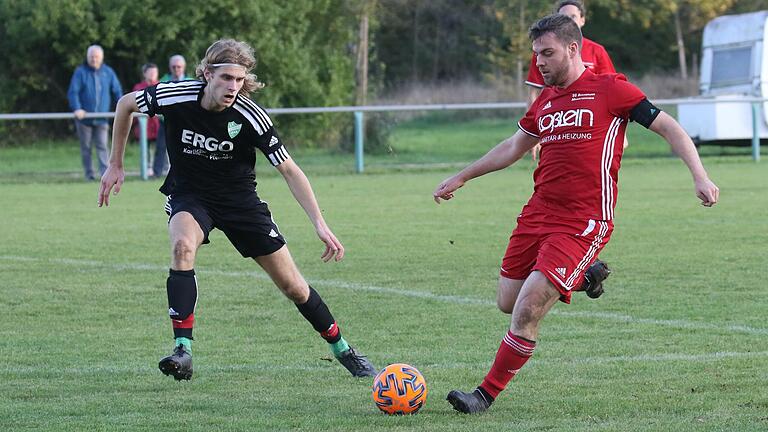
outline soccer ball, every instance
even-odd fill
[[[373,399],[378,409],[389,415],[415,414],[422,408],[426,401],[427,395],[427,389],[424,377],[417,369],[407,364],[398,363],[389,365],[379,372],[375,378],[372,390]]]

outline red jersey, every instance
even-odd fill
[[[582,48],[581,53],[582,61],[587,68],[596,74],[611,73],[616,73],[614,66],[607,52],[603,46],[583,36],[582,41]],[[545,87],[544,79],[536,65],[536,54],[534,53],[532,57],[527,78],[525,83],[534,87],[541,88]]]
[[[540,162],[534,173],[534,192],[528,204],[560,217],[600,220],[612,220],[616,202],[618,174],[623,148],[624,135],[631,110],[645,98],[645,94],[620,74],[610,74],[596,75],[587,69],[576,81],[566,88],[546,87],[518,124],[522,131],[540,140],[541,148]]]

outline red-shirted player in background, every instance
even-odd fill
[[[719,189],[709,178],[688,135],[674,119],[651,104],[640,90],[618,74],[596,75],[585,67],[580,56],[581,33],[576,23],[565,15],[556,14],[540,19],[529,31],[540,70],[547,86],[519,123],[520,130],[460,172],[441,183],[432,194],[436,202],[453,198],[454,192],[471,179],[502,169],[514,163],[540,141],[543,148],[541,160],[534,174],[534,193],[518,218],[502,263],[496,303],[501,310],[512,315],[510,328],[501,343],[490,371],[477,389],[470,393],[453,390],[446,397],[456,410],[465,413],[478,413],[486,410],[533,353],[540,321],[558,300],[568,303],[572,289],[582,283],[584,272],[608,241],[613,229],[613,212],[616,205],[618,172],[623,151],[622,142],[628,120],[635,121],[662,136],[688,167],[693,177],[696,195],[707,208],[718,201]]]
[[[582,35],[582,48],[581,55],[584,66],[596,74],[611,73],[616,73],[614,66],[607,52],[603,46],[587,38]],[[531,60],[527,77],[525,83],[529,86],[529,91],[527,103],[529,108],[540,94],[545,85],[544,79],[536,66],[536,56],[534,53]],[[563,0],[557,4],[556,12],[567,16],[574,20],[581,30],[586,22],[586,10],[582,2],[578,0]],[[531,154],[535,162],[536,161],[541,147],[537,145],[532,148]],[[626,136],[623,145],[625,149],[629,145]]]
[[[582,42],[581,55],[584,66],[595,74],[612,73],[616,73],[614,66],[607,52],[603,46],[587,38],[582,36]],[[530,107],[540,94],[542,90],[546,85],[543,77],[536,65],[536,55],[534,54],[531,59],[529,70],[525,84],[529,85],[528,106]],[[556,12],[567,16],[574,20],[580,29],[586,24],[586,11],[581,1],[575,0],[563,0],[557,4]]]

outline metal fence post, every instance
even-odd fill
[[[354,111],[355,123],[354,129],[355,147],[356,172],[361,174],[364,170],[364,163],[363,159],[364,151],[364,119],[362,111]]]
[[[140,163],[140,175],[143,180],[148,180],[148,154],[147,131],[147,116],[145,115],[138,116],[139,130]]]
[[[758,102],[753,102],[752,107],[752,125],[753,129],[752,146],[752,155],[755,162],[760,162],[760,141],[758,125],[758,119],[759,107]]]

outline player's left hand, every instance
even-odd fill
[[[344,256],[344,247],[328,227],[321,227],[316,230],[317,234],[321,241],[325,244],[326,248],[321,258],[324,262],[327,262],[333,258],[336,261],[341,261]]]
[[[717,203],[719,199],[719,188],[708,178],[703,179],[695,181],[695,185],[696,193],[697,197],[702,201],[702,206],[710,207]]]

